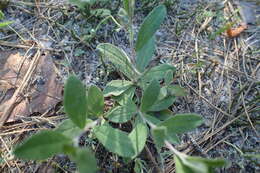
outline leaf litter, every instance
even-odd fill
[[[0,117],[2,117],[10,105],[11,104],[15,104],[13,110],[9,113],[8,118],[2,121],[10,122],[18,120],[22,117],[30,116],[34,113],[38,113],[43,114],[59,102],[61,101],[62,88],[62,84],[55,79],[57,75],[54,69],[54,64],[50,56],[41,55],[37,64],[34,64],[37,66],[29,81],[25,84],[26,86],[23,91],[20,92],[18,96],[14,95],[15,91],[24,84],[23,80],[26,76],[32,61],[30,61],[29,57],[23,56],[15,50],[10,52],[0,52],[1,57],[0,72],[1,75],[0,80],[0,90],[3,95],[1,99],[0,106]],[[20,99],[18,103],[13,102],[14,97],[19,97]]]

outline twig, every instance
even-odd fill
[[[20,48],[27,49],[31,49],[29,48],[36,49],[40,49],[53,52],[62,52],[62,50],[55,49],[51,48],[44,48],[37,46],[32,47],[30,46],[25,45],[17,43],[15,43],[4,41],[0,41],[0,45],[10,47]]]

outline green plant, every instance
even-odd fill
[[[94,38],[95,37],[97,32],[103,24],[104,24],[110,20],[114,23],[116,24],[118,31],[122,27],[115,18],[111,15],[111,11],[107,8],[105,8],[103,7],[110,3],[109,2],[108,0],[68,0],[70,4],[77,6],[80,11],[82,15],[86,17],[86,19],[93,17],[100,19],[100,20],[97,25],[90,29],[88,34],[84,34],[82,40],[87,42]],[[102,8],[94,7],[96,6],[102,6]]]
[[[148,137],[153,139],[159,154],[162,147],[167,147],[174,155],[177,173],[208,173],[213,172],[214,168],[223,166],[227,163],[221,159],[208,159],[190,156],[180,152],[173,147],[172,143],[175,144],[179,143],[179,136],[194,129],[202,124],[203,120],[201,116],[193,113],[183,114],[174,114],[169,108],[173,103],[177,96],[183,96],[187,94],[184,89],[178,86],[171,84],[176,70],[175,67],[169,64],[163,64],[153,67],[149,67],[149,62],[151,61],[155,47],[155,33],[166,16],[166,9],[163,4],[153,10],[145,19],[139,31],[134,49],[136,52],[136,58],[131,58],[121,49],[111,44],[107,43],[100,44],[97,48],[103,56],[103,61],[109,61],[129,80],[114,80],[108,83],[102,92],[99,88],[94,85],[86,88],[75,76],[70,76],[65,84],[64,99],[64,109],[70,120],[63,121],[59,127],[51,131],[50,130],[37,133],[15,148],[14,153],[18,158],[36,160],[46,159],[56,154],[61,153],[67,154],[72,160],[76,162],[79,172],[86,172],[91,173],[97,171],[97,164],[94,156],[88,148],[78,146],[79,138],[88,131],[91,135],[88,136],[96,139],[109,151],[117,155],[135,161],[135,171],[141,172],[145,165],[138,157],[140,153],[144,148]],[[127,15],[133,15],[134,4],[132,0],[124,0],[124,6]],[[111,122],[117,124],[128,123],[132,125],[129,133],[111,126]],[[104,112],[105,107],[104,100],[105,96],[111,98],[115,103],[113,108]],[[163,159],[161,159],[161,164],[163,167]],[[127,18],[131,20],[131,16]]]
[[[12,21],[6,21],[4,22],[0,22],[0,28],[6,27],[7,26],[13,23]],[[4,17],[4,13],[0,10],[0,20],[3,20],[5,16]]]

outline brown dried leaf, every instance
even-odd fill
[[[28,116],[33,113],[37,112],[39,113],[43,113],[57,104],[61,99],[62,86],[56,79],[56,74],[54,68],[54,64],[50,56],[41,56],[38,65],[31,78],[30,82],[22,93],[21,99],[13,109],[8,121],[19,119],[19,116]],[[4,111],[9,104],[12,104],[12,95],[15,89],[19,88],[24,77],[30,65],[31,61],[24,57],[19,55],[19,53],[7,52],[0,52],[0,93],[4,93],[4,97],[0,95],[0,118]]]

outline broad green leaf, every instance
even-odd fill
[[[145,44],[153,37],[154,33],[158,30],[166,15],[166,9],[164,5],[159,5],[159,6],[153,9],[145,19],[141,26],[139,31],[138,33],[136,45],[136,50],[137,52],[144,47]]]
[[[132,17],[134,13],[135,1],[136,0],[123,0],[123,4],[124,8],[127,13],[129,17]]]
[[[130,59],[129,58],[125,52],[121,49],[111,44],[107,43],[102,43],[97,46],[97,48],[102,54],[104,59],[109,61],[121,72],[130,79],[131,79],[136,75],[136,71],[137,71],[133,66]]]
[[[68,137],[72,139],[78,136],[83,132],[82,129],[81,129],[77,126],[69,119],[67,119],[60,123],[60,125],[54,130],[61,133],[63,134],[63,135]],[[87,125],[89,123],[93,121],[89,119],[87,119],[86,122]]]
[[[128,121],[135,115],[136,115],[137,111],[137,108],[135,104],[133,103],[131,104],[130,104],[122,106],[118,106],[115,108],[111,110],[113,111],[108,112],[106,116],[109,120],[110,121],[117,123],[124,123]]]
[[[118,96],[120,95],[131,87],[133,84],[132,82],[124,80],[114,80],[108,83],[103,91],[104,96],[107,97],[112,95],[114,96]]]
[[[129,16],[127,12],[124,8],[119,8],[118,11],[117,15],[118,17],[118,21],[121,25],[125,26],[129,26]]]
[[[180,140],[178,136],[176,135],[178,134],[172,133],[168,133],[168,130],[167,132],[167,139],[169,142],[178,145],[176,144],[180,144],[181,141]]]
[[[172,117],[166,120],[159,124],[159,126],[163,126],[167,127],[167,129],[168,133],[179,134],[181,134],[192,130],[199,126],[203,123],[203,120],[201,116],[196,114],[177,114]]]
[[[154,124],[155,125],[157,125],[161,123],[161,121],[159,119],[152,115],[146,114],[144,114],[146,119],[150,122]]]
[[[143,80],[148,82],[154,79],[159,80],[160,80],[164,79],[165,73],[169,71],[169,70],[173,71],[174,74],[176,70],[177,69],[173,66],[168,64],[162,64],[157,66],[156,66],[150,69],[149,72],[148,72],[143,76]]]
[[[143,149],[145,145],[147,139],[148,131],[146,124],[140,123],[139,122],[136,126],[129,135],[128,135],[131,140],[133,144],[134,152],[135,150],[135,155],[132,157],[136,157]]]
[[[80,173],[96,173],[97,169],[97,165],[95,157],[93,153],[86,148],[82,149],[81,148],[77,148],[75,154],[70,156],[72,160],[76,163],[77,168],[79,172]]]
[[[183,88],[177,85],[171,85],[167,87],[167,89],[170,94],[170,95],[177,96],[186,96],[187,94],[186,90]]]
[[[137,68],[140,72],[144,72],[145,69],[147,65],[148,65],[152,58],[155,50],[155,39],[154,37],[150,37],[152,38],[139,50],[138,50],[136,54],[137,54],[136,65]]]
[[[78,78],[74,76],[70,76],[67,80],[65,85],[64,94],[64,108],[66,113],[72,121],[76,125],[81,128],[84,128],[87,114],[87,106],[86,91],[84,86]]]
[[[165,98],[168,94],[167,88],[168,87],[164,86],[160,88],[160,92],[157,100],[161,100]]]
[[[158,97],[160,90],[160,85],[158,81],[157,80],[153,80],[148,86],[145,90],[142,97],[141,102],[141,111],[144,112],[148,111],[153,105],[156,101]]]
[[[176,171],[178,173],[213,173],[215,168],[220,167],[226,166],[226,161],[225,161],[222,159],[209,159],[198,157],[189,156],[184,154],[180,154],[178,155],[179,156],[175,155]]]
[[[20,145],[17,146],[14,151],[15,156],[22,159],[31,160],[41,160],[46,159],[55,155],[55,154],[62,153],[64,144],[68,144],[73,141],[70,140],[70,139],[58,132],[54,131],[42,131],[32,136]]]
[[[133,144],[131,140],[126,133],[120,130],[112,128],[112,127],[107,124],[103,124],[105,125],[97,126],[94,129],[94,133],[98,140],[102,143],[105,148],[111,152],[118,154],[119,156],[131,158],[132,157],[135,155],[135,150],[133,146]]]
[[[151,132],[155,143],[158,149],[159,149],[164,145],[164,141],[168,138],[166,138],[167,132],[167,128],[165,126],[162,126],[158,127],[152,128]]]
[[[227,164],[227,162],[223,159],[210,159],[199,157],[193,156],[189,156],[185,159],[188,161],[193,162],[197,162],[204,163],[208,168],[209,169],[220,167],[226,166]]]
[[[173,71],[172,70],[168,70],[165,74],[164,78],[164,82],[166,86],[170,85],[172,83],[173,79]]]
[[[155,112],[153,113],[155,117],[156,115],[156,119],[157,118],[162,121],[166,120],[173,116],[173,112],[171,110],[167,109],[163,110],[162,110],[158,112]]]
[[[93,115],[98,116],[102,114],[104,109],[104,97],[102,91],[96,86],[92,85],[89,89],[88,91],[87,102],[88,103],[87,106],[87,110],[89,114]]]
[[[176,155],[174,155],[175,166],[176,172],[177,173],[197,173],[192,171],[194,170],[192,170],[188,167],[182,163],[181,159]]]
[[[120,95],[118,96],[113,96],[112,99],[119,103],[121,105],[127,105],[131,102],[133,102],[132,99],[133,101],[133,97],[135,93],[136,87],[133,86],[131,87],[124,92]]]
[[[161,100],[156,101],[149,110],[150,111],[160,111],[166,109],[171,106],[176,99],[176,97],[174,96],[169,96]]]
[[[96,17],[104,18],[105,17],[111,15],[111,11],[108,9],[101,8],[97,9],[92,9],[90,12],[90,14]]]
[[[0,22],[0,28],[6,27],[7,26],[13,23],[13,21],[7,21],[5,22]]]
[[[63,135],[73,139],[74,138],[81,134],[82,133],[82,129],[81,129],[77,126],[69,119],[68,119],[66,120],[65,120],[57,127],[55,131],[60,133],[63,134]]]
[[[72,145],[67,145],[66,143],[63,147],[63,154],[65,154],[71,156],[76,154],[76,150],[77,148]]]

